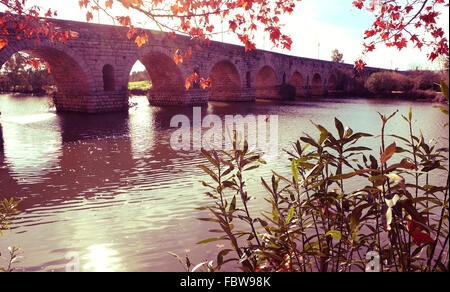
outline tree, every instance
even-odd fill
[[[388,47],[396,47],[399,51],[411,44],[420,49],[427,47],[429,51],[427,55],[430,61],[434,61],[438,57],[442,55],[449,56],[448,40],[442,27],[437,24],[437,20],[443,9],[448,9],[449,2],[445,0],[419,0],[415,1],[403,0],[356,0],[352,4],[359,9],[366,9],[374,14],[376,18],[371,27],[365,31],[365,37],[363,57],[367,54],[375,49],[377,45],[384,44]],[[357,69],[362,69],[366,65],[362,58],[355,62]]]
[[[16,53],[7,61],[1,69],[2,82],[1,87],[2,91],[25,92],[44,93],[44,87],[54,86],[54,81],[49,71],[45,66],[45,63],[39,63],[35,66],[31,64],[29,55],[22,53]]]
[[[59,30],[57,26],[49,21],[49,18],[57,16],[57,12],[50,8],[43,13],[42,12],[44,9],[38,6],[33,6],[29,8],[26,8],[26,0],[19,1],[15,0],[0,0],[0,10],[4,10],[4,12],[0,14],[0,51],[8,44],[8,39],[1,36],[7,36],[11,34],[11,32],[20,32],[21,34],[16,36],[18,39],[25,38],[39,41],[44,38],[48,38],[52,40],[62,41],[64,42],[71,38],[77,36],[76,32],[64,31]]]
[[[129,81],[132,82],[146,81],[151,80],[150,76],[148,75],[147,71],[143,71],[139,72],[133,72],[130,76]]]
[[[339,50],[338,49],[334,49],[332,52],[332,56],[331,57],[333,62],[339,63],[343,63],[344,62],[343,58],[343,54],[339,52]]]
[[[281,32],[280,15],[293,13],[297,2],[302,0],[269,1],[265,0],[241,0],[237,1],[221,0],[202,1],[182,0],[108,0],[104,1],[90,0],[79,0],[80,7],[86,9],[86,19],[89,21],[93,19],[94,12],[101,10],[114,21],[129,28],[128,38],[134,38],[138,46],[147,43],[148,37],[145,31],[139,29],[131,16],[131,12],[143,15],[163,30],[167,31],[174,37],[176,33],[189,35],[192,39],[208,43],[211,37],[222,32],[222,27],[216,27],[218,23],[223,23],[227,31],[234,33],[245,46],[247,51],[256,49],[255,44],[255,32],[260,29],[269,34],[271,40],[275,46],[291,49],[292,39]],[[118,15],[115,11],[121,11]],[[119,14],[126,11],[127,14]]]
[[[11,91],[16,92],[19,88],[23,86],[24,82],[24,74],[26,70],[25,67],[25,60],[26,56],[19,53],[12,56],[4,65],[2,69],[2,75],[7,76],[6,80],[8,81],[5,85],[5,91]]]

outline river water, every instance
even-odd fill
[[[0,123],[4,142],[0,155],[0,197],[14,197],[22,200],[20,207],[21,213],[11,226],[12,230],[0,237],[0,250],[4,256],[8,246],[19,246],[22,250],[22,260],[15,265],[18,271],[64,271],[72,255],[78,255],[81,271],[183,271],[182,267],[168,252],[177,253],[184,256],[187,251],[195,262],[214,258],[220,247],[214,243],[198,246],[196,242],[211,237],[207,230],[217,227],[195,219],[206,215],[194,209],[210,203],[203,193],[207,190],[197,181],[209,179],[195,166],[206,162],[198,151],[172,151],[169,139],[176,129],[170,127],[171,118],[180,113],[192,118],[192,108],[164,108],[150,107],[145,97],[137,97],[133,100],[137,105],[125,113],[90,115],[68,113],[57,114],[52,110],[48,99],[25,96],[0,95]],[[378,133],[381,125],[377,111],[389,115],[398,109],[405,116],[412,105],[418,127],[428,139],[444,136],[448,138],[448,132],[442,126],[447,119],[429,103],[383,100],[339,99],[322,99],[315,101],[300,101],[280,103],[260,101],[253,103],[211,103],[202,110],[202,114],[229,115],[278,115],[279,129],[279,155],[262,168],[253,172],[248,185],[250,194],[256,198],[252,203],[252,213],[261,212],[268,204],[263,200],[266,194],[260,183],[260,177],[271,178],[271,170],[289,175],[290,165],[283,151],[305,132],[318,136],[310,120],[332,129],[335,116],[355,131]],[[388,132],[407,135],[407,130],[401,117],[397,116],[388,128]],[[373,146],[378,145],[376,137],[366,143]]]

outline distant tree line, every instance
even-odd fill
[[[138,82],[151,80],[149,75],[146,70],[141,72],[132,72],[132,74],[130,76],[129,82]]]
[[[380,72],[372,74],[367,80],[365,84],[366,89],[371,93],[377,96],[382,96],[386,97],[395,96],[402,96],[406,98],[417,99],[436,99],[440,90],[441,92],[440,85],[441,80],[448,82],[448,71],[432,71],[415,70],[406,72],[388,71]]]
[[[27,56],[21,53],[17,53],[10,58],[2,67],[0,73],[0,91],[5,92],[12,92],[29,93],[41,95],[46,94],[48,90],[55,89],[55,83],[53,78],[47,68],[41,65],[38,69],[26,63]]]

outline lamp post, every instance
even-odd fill
[[[318,42],[318,59],[320,59],[320,42]]]

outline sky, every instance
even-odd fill
[[[344,62],[353,64],[356,59],[361,55],[363,39],[365,30],[371,27],[374,17],[370,12],[356,9],[352,4],[353,0],[303,0],[297,4],[295,12],[291,15],[281,16],[281,22],[285,25],[282,31],[293,39],[293,45],[290,51],[273,48],[269,40],[268,36],[258,35],[256,42],[258,48],[303,57],[327,60],[331,60],[331,53],[333,49],[337,49],[344,54]],[[432,64],[427,59],[426,52],[410,47],[399,52],[397,49],[379,46],[375,52],[369,54],[365,59],[368,65],[374,67],[405,70],[418,68],[423,69],[438,69],[438,63]],[[81,11],[78,4],[78,0],[30,0],[43,7],[51,7],[58,11],[58,18],[79,21],[85,21],[85,12]],[[448,38],[449,30],[449,12],[447,8],[439,20]],[[229,43],[241,44],[234,35],[228,34],[222,36],[218,36],[217,40]],[[100,16],[100,22],[104,23],[109,21],[106,16]],[[155,29],[151,24],[146,24],[146,28]],[[96,15],[94,22],[99,21]]]

